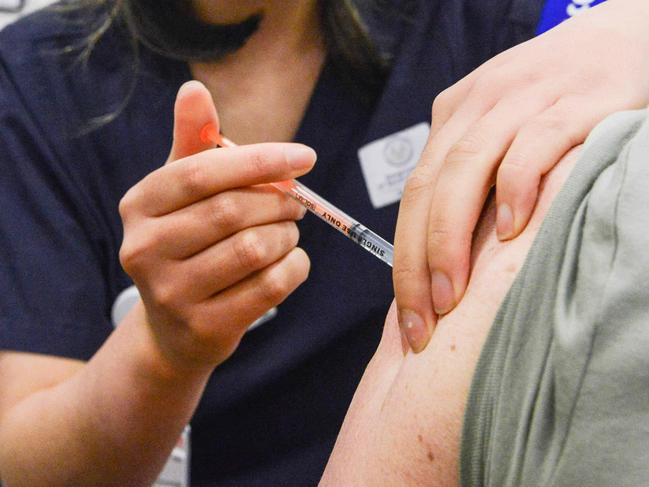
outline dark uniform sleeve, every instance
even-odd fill
[[[29,112],[24,101],[35,86],[19,86],[4,62],[0,60],[0,349],[23,351],[87,359],[94,353],[111,331],[108,304],[98,242],[93,236],[91,211],[85,210],[83,199],[69,174],[69,169],[62,165],[48,140],[48,127],[37,125],[37,115]]]

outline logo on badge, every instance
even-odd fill
[[[405,138],[396,136],[386,141],[384,149],[384,159],[391,165],[397,167],[401,167],[407,164],[411,160],[413,153],[413,148],[411,142]]]
[[[359,160],[372,205],[376,209],[398,202],[401,198],[405,184],[412,170],[416,167],[418,159],[426,144],[430,130],[430,125],[426,122],[422,122],[368,143],[358,151]]]

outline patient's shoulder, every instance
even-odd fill
[[[548,216],[518,278],[499,311],[475,373],[465,421],[462,455],[462,476],[464,485],[483,485],[486,475],[494,485],[642,485],[649,476],[647,447],[649,432],[642,425],[649,424],[649,411],[646,406],[649,387],[649,289],[645,284],[649,271],[647,213],[649,202],[649,167],[645,158],[649,148],[649,123],[646,112],[628,112],[611,116],[596,129],[583,149],[582,158]]]
[[[450,313],[441,319],[426,350],[419,354],[405,353],[393,308],[387,316],[381,343],[357,390],[323,479],[323,485],[454,485],[458,483],[458,463],[463,416],[473,373],[484,342],[496,313],[524,260],[546,212],[572,167],[574,153],[561,162],[545,180],[534,215],[523,235],[510,242],[499,242],[495,234],[493,204],[485,211],[476,235],[472,261],[472,274],[463,301]]]

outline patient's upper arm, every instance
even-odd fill
[[[573,164],[575,154],[570,154],[546,177],[534,215],[526,230],[514,241],[502,243],[497,240],[494,229],[494,208],[490,207],[484,214],[474,242],[472,275],[464,298],[453,311],[441,319],[426,350],[417,356],[408,352],[404,357],[394,306],[388,314],[381,343],[367,369],[354,397],[323,478],[321,485],[401,485],[457,485],[460,442],[464,410],[473,373],[483,344],[499,306],[522,264],[546,212]]]

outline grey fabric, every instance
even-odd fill
[[[497,314],[474,375],[464,422],[460,465],[462,486],[649,486],[649,121],[645,110],[614,114],[592,132],[576,166],[550,210],[525,263]]]

